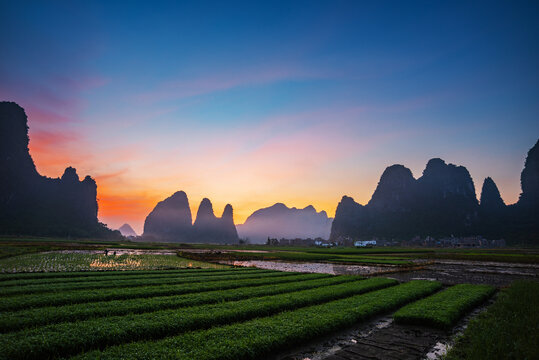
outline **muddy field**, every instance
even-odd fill
[[[431,262],[420,261],[413,267],[404,267],[388,265],[345,265],[325,263],[300,263],[276,261],[237,261],[224,263],[237,266],[251,266],[266,269],[301,272],[324,273],[339,275],[354,275],[373,276],[382,275],[402,281],[407,281],[417,279],[426,279],[439,281],[446,285],[452,285],[462,283],[487,284],[499,287],[508,286],[513,280],[529,280],[538,279],[539,273],[539,265],[533,264],[500,263],[490,262],[438,260]]]
[[[495,297],[469,313],[455,325],[451,331],[444,331],[428,327],[396,324],[393,320],[391,315],[381,316],[361,325],[298,347],[290,351],[272,356],[266,359],[281,360],[384,360],[388,359],[401,360],[432,360],[437,359],[446,354],[448,349],[452,346],[455,338],[463,332],[470,320],[486,309],[491,304],[495,301]]]
[[[414,279],[430,279],[439,281],[446,285],[452,285],[460,283],[485,284],[501,287],[507,286],[512,282],[516,280],[537,280],[539,275],[539,266],[534,264],[497,263],[491,262],[463,261],[436,260],[435,263],[426,265],[421,269],[410,271],[405,271],[394,273],[389,276],[401,281],[408,281]]]
[[[468,322],[495,301],[491,299],[465,316],[450,332],[427,327],[395,324],[391,315],[377,318],[366,324],[302,346],[290,352],[271,356],[267,359],[286,360],[387,360],[438,359],[447,352],[454,340],[466,327]],[[368,276],[376,276],[381,275],[403,281],[419,279],[437,280],[448,286],[461,283],[487,284],[502,288],[517,280],[539,280],[539,266],[534,264],[523,264],[488,262],[437,260],[431,263],[423,263],[412,269],[393,266],[374,266],[338,265],[323,263],[292,263],[273,261],[249,261],[233,263],[237,266],[249,266],[286,271],[317,272],[335,274],[354,274]]]

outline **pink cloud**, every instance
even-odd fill
[[[217,74],[208,75],[199,78],[191,79],[169,81],[161,84],[154,90],[137,95],[135,99],[150,102],[154,102],[166,100],[179,99],[221,91],[243,86],[247,86],[265,84],[294,79],[315,78],[320,78],[324,75],[297,68],[289,67],[277,67],[267,68],[252,68],[234,72],[230,71],[224,71]]]

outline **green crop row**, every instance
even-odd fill
[[[127,279],[157,278],[162,277],[208,274],[214,274],[238,272],[240,273],[260,270],[256,268],[231,268],[223,270],[213,269],[190,269],[157,271],[140,271],[140,275],[133,271],[125,275],[123,271],[110,271],[106,273],[93,274],[88,274],[88,276],[61,277],[29,279],[19,279],[0,281],[0,289],[3,287],[47,284],[66,283],[104,281],[120,280]]]
[[[296,292],[230,302],[179,309],[159,311],[134,315],[109,317],[71,323],[64,323],[0,335],[0,346],[3,350],[0,355],[0,359],[38,359],[72,355],[92,349],[141,340],[158,339],[188,331],[226,324],[274,314],[283,311],[321,303],[363,293],[397,284],[396,280],[380,278],[372,279],[322,287]]]
[[[243,272],[239,272],[235,271],[229,272],[225,270],[223,272],[209,275],[205,273],[200,274],[196,273],[190,273],[183,276],[169,276],[162,278],[135,278],[115,280],[107,280],[96,282],[58,283],[52,284],[42,284],[30,285],[19,287],[12,287],[0,288],[0,296],[8,296],[26,294],[33,294],[76,290],[91,289],[120,288],[154,285],[158,285],[190,283],[209,280],[209,276],[213,280],[224,280],[233,279],[237,277],[254,277],[265,274],[276,274],[280,273],[272,270],[266,270]]]
[[[125,275],[139,275],[163,273],[180,273],[194,271],[219,271],[215,269],[203,269],[187,268],[185,269],[153,270],[103,270],[89,271],[67,272],[44,272],[26,273],[4,274],[0,274],[0,284],[5,281],[29,279],[41,279],[64,278],[81,278],[99,276],[99,277],[116,276],[120,274]]]
[[[0,313],[0,332],[6,332],[57,323],[109,316],[141,313],[160,310],[223,302],[291,292],[359,280],[359,276],[332,276],[316,274],[297,276],[297,281],[258,286],[250,286],[226,290],[220,290],[180,295],[164,296],[148,298],[140,298],[68,305],[56,307],[46,307],[12,312]],[[295,277],[285,278],[290,279]]]
[[[201,360],[218,358],[224,360],[259,359],[270,354],[350,326],[375,315],[389,311],[404,304],[432,293],[441,287],[441,283],[426,281],[412,281],[407,283],[389,288],[326,303],[285,312],[269,317],[260,318],[240,323],[187,333],[152,342],[144,341],[110,347],[102,351],[94,351],[79,355],[75,359],[194,359]]]
[[[157,296],[176,295],[206,291],[230,289],[245,286],[254,286],[282,282],[296,281],[298,273],[278,273],[256,274],[252,274],[242,277],[234,276],[226,280],[224,279],[186,284],[172,285],[163,285],[143,286],[134,288],[78,290],[54,293],[48,293],[37,296],[35,294],[15,296],[3,298],[0,304],[0,311],[9,311],[48,306],[58,306],[62,305],[100,301],[139,298],[144,298]],[[331,275],[317,274],[321,277]]]
[[[459,360],[463,359],[472,360],[486,359],[493,360],[506,360],[537,359],[539,352],[539,281],[516,281],[508,288],[500,291],[495,303],[484,312],[479,314],[475,319],[471,320],[463,334],[456,342],[454,346],[447,355],[447,360]]]
[[[461,318],[463,314],[487,299],[495,292],[495,288],[491,286],[485,285],[459,284],[431,296],[408,305],[396,312],[393,316],[396,322],[410,324],[427,325],[445,329],[450,328],[457,321]]]

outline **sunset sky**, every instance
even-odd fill
[[[478,195],[485,176],[492,176],[507,204],[517,201],[520,190],[519,180],[526,153],[539,138],[539,2],[401,1],[265,1],[168,2],[160,1],[0,1],[0,100],[15,101],[25,109],[29,118],[31,154],[41,174],[58,178],[68,165],[77,168],[79,176],[92,175],[98,183],[99,219],[114,229],[127,222],[140,234],[145,218],[157,202],[182,189],[187,193],[194,214],[203,196],[210,198],[219,217],[226,203],[233,204],[236,223],[241,223],[255,210],[280,202],[297,207],[314,206],[332,216],[341,197],[346,194],[363,204],[369,200],[384,169],[391,164],[402,163],[418,178],[429,158],[436,157],[467,167],[473,177]]]

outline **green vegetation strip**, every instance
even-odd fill
[[[441,287],[441,283],[426,281],[411,281],[411,282],[393,287],[322,304],[285,312],[270,317],[260,318],[241,323],[192,332],[151,342],[144,341],[110,347],[102,351],[93,351],[74,358],[81,359],[194,359],[200,360],[217,358],[225,360],[257,359],[312,339],[353,325],[377,314],[383,313],[409,302],[432,293]]]
[[[89,289],[121,288],[130,287],[136,287],[152,285],[159,285],[187,283],[216,280],[226,280],[238,277],[252,277],[261,276],[265,274],[273,274],[280,273],[273,270],[261,270],[254,272],[240,272],[234,271],[230,272],[226,271],[216,274],[210,274],[204,273],[200,274],[196,273],[189,274],[182,276],[170,276],[158,278],[135,278],[94,282],[63,283],[30,285],[18,287],[12,287],[0,288],[0,296],[8,296],[24,294],[33,294],[53,292]]]
[[[220,290],[237,288],[245,286],[253,286],[283,282],[295,281],[300,278],[308,275],[298,275],[298,273],[278,273],[256,274],[250,274],[243,276],[233,276],[226,280],[222,278],[217,281],[214,277],[211,281],[174,285],[164,285],[144,286],[132,288],[109,289],[77,290],[63,292],[42,294],[38,296],[34,294],[6,297],[0,301],[0,311],[9,311],[39,307],[49,306],[53,306],[100,301],[139,298],[144,298],[157,296],[176,295],[215,290]],[[326,274],[317,274],[320,278],[331,276]]]
[[[396,322],[400,323],[424,325],[432,326],[444,329],[448,329],[452,326],[467,312],[490,297],[495,291],[495,287],[485,285],[458,284],[431,296],[408,305],[396,312],[393,316]]]
[[[4,274],[0,274],[0,284],[5,281],[29,279],[41,279],[64,278],[78,278],[95,277],[97,276],[102,277],[122,275],[139,275],[165,273],[179,273],[193,271],[219,271],[214,269],[205,269],[188,268],[184,269],[156,270],[102,270],[90,271],[68,272],[42,272],[26,273]]]
[[[0,289],[3,287],[47,284],[66,283],[102,281],[106,281],[130,279],[155,278],[177,276],[184,276],[188,275],[232,273],[235,272],[241,273],[255,271],[262,271],[256,268],[231,268],[226,270],[210,269],[187,269],[177,270],[155,271],[141,271],[140,274],[134,273],[126,274],[122,271],[111,271],[105,275],[105,274],[82,276],[51,278],[27,279],[20,279],[0,281]]]
[[[116,315],[134,314],[167,309],[171,309],[205,304],[209,304],[285,293],[360,280],[359,276],[338,276],[322,277],[318,274],[297,276],[294,283],[282,283],[258,286],[250,286],[227,290],[221,290],[190,294],[123,300],[119,300],[69,305],[57,307],[47,307],[4,313],[0,313],[0,332],[6,332],[57,323]],[[286,280],[293,278],[289,276]]]
[[[470,359],[468,360],[489,359],[496,360],[537,359],[539,351],[539,306],[539,283],[535,281],[516,281],[508,289],[504,289],[499,292],[496,302],[470,322],[463,334],[449,352],[446,359],[451,360]]]
[[[380,278],[372,279],[322,287],[303,291],[203,306],[153,312],[135,315],[109,317],[78,322],[57,324],[8,334],[0,335],[0,346],[3,350],[0,359],[41,359],[72,355],[82,351],[140,340],[157,339],[187,331],[236,322],[262,316],[267,316],[286,310],[317,304],[382,288],[397,284],[395,280]]]

